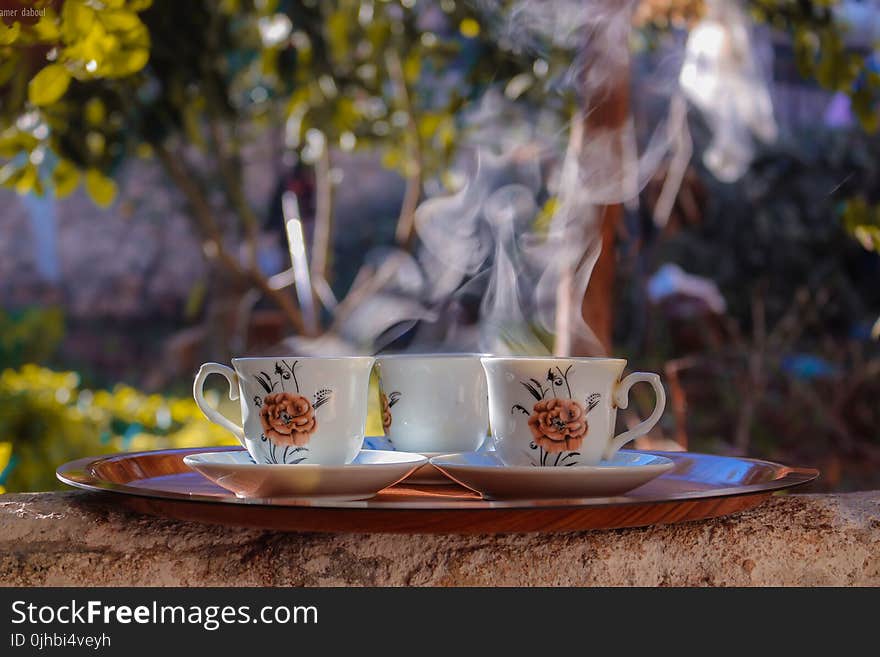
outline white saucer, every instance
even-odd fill
[[[193,454],[184,457],[184,463],[217,484],[241,497],[273,498],[280,497],[342,501],[362,500],[372,497],[383,489],[400,481],[428,462],[425,457],[413,453],[372,450],[362,450],[351,464],[334,466],[310,464],[255,464],[245,450]]]
[[[429,462],[454,480],[488,498],[561,498],[608,497],[620,495],[642,485],[673,468],[674,464],[669,458],[632,451],[620,451],[612,459],[593,466],[557,467],[505,466],[494,452],[469,452],[433,457]]]

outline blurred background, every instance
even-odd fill
[[[189,395],[198,364],[242,354],[473,351],[625,356],[633,369],[661,372],[670,398],[663,421],[637,447],[741,454],[822,468],[818,490],[848,490],[880,487],[880,141],[876,134],[880,117],[880,2],[873,0],[473,0],[0,0],[0,492],[58,489],[53,470],[65,460],[106,452],[235,443],[233,438],[203,418]],[[617,421],[631,425],[654,404],[650,391],[643,393]],[[367,432],[381,434],[377,399],[373,395]],[[238,412],[218,387],[214,398],[231,417]]]

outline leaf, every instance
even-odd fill
[[[102,11],[97,14],[98,18],[108,30],[121,31],[125,32],[136,28],[142,23],[135,12],[119,9],[117,10],[108,10]]]
[[[28,163],[19,173],[19,175],[15,183],[15,190],[17,193],[22,195],[32,191],[36,191],[35,188],[38,182],[38,172],[36,167],[32,164]]]
[[[418,81],[421,72],[422,62],[422,58],[417,50],[409,55],[404,62],[403,67],[403,73],[405,81],[409,84],[413,84]]]
[[[84,108],[84,114],[88,123],[95,126],[103,124],[106,119],[106,108],[103,101],[98,97],[94,97],[87,101]]]
[[[109,69],[109,77],[122,77],[130,75],[139,71],[145,66],[149,59],[149,50],[145,48],[136,48],[136,49],[114,53],[107,59],[106,63]]]
[[[543,398],[542,394],[537,390],[530,384],[526,382],[521,382],[524,387],[534,396],[536,400],[541,401]]]
[[[46,43],[53,43],[59,40],[60,34],[58,17],[52,8],[47,7],[43,9],[46,12],[31,29],[38,41]]]
[[[58,163],[52,173],[52,180],[55,197],[59,199],[64,198],[72,193],[78,185],[80,180],[80,172],[70,161],[62,159]]]
[[[16,21],[10,26],[8,26],[0,20],[0,46],[11,45],[16,41],[20,34],[21,28],[20,23]]]
[[[85,39],[89,34],[95,22],[95,10],[88,6],[81,0],[67,0],[62,7],[62,34],[66,42],[73,43]]]
[[[33,104],[39,106],[44,106],[55,102],[64,95],[68,88],[72,77],[65,67],[59,64],[50,64],[42,69],[29,83],[28,92],[29,101]]]
[[[351,40],[349,34],[349,19],[345,11],[340,9],[329,14],[325,22],[325,27],[333,58],[340,60],[344,59],[348,56]]]
[[[107,207],[112,204],[117,194],[117,187],[114,181],[95,168],[91,168],[86,171],[85,182],[86,191],[95,204],[101,207]]]
[[[460,33],[466,38],[475,38],[479,35],[481,30],[480,25],[474,18],[468,17],[462,20],[459,26]]]
[[[270,384],[270,380],[269,376],[264,372],[260,372],[262,373],[255,376],[255,377],[258,382],[265,389],[267,393],[272,393],[272,387]]]
[[[0,157],[12,159],[21,152],[28,153],[38,146],[38,140],[29,133],[20,132],[13,128],[10,128],[0,134]]]

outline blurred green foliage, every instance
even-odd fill
[[[47,13],[32,24],[0,24],[0,157],[8,159],[0,174],[0,183],[24,194],[51,186],[59,197],[71,192],[82,181],[97,204],[111,203],[116,191],[110,176],[126,157],[147,153],[170,137],[184,136],[191,146],[216,148],[216,124],[233,125],[229,146],[234,150],[249,128],[284,123],[286,147],[301,149],[310,130],[319,130],[329,144],[348,149],[364,146],[381,147],[384,164],[407,173],[416,165],[433,170],[446,162],[457,140],[456,110],[486,86],[531,70],[535,57],[506,53],[483,25],[483,17],[471,3],[455,0],[437,3],[436,32],[419,24],[427,13],[414,2],[247,0],[118,0],[96,3],[85,0],[66,0],[59,14],[50,0],[35,0]],[[453,69],[463,74],[451,83],[443,77]],[[567,59],[559,57],[561,71],[568,67]]]
[[[95,81],[125,78],[141,70],[149,58],[150,37],[138,14],[150,5],[150,0],[108,0],[98,3],[81,0],[67,0],[62,4],[38,0],[20,4],[42,10],[42,15],[34,19],[0,23],[0,115],[3,119],[0,135],[0,156],[9,160],[0,170],[0,183],[21,193],[35,192],[41,195],[48,179],[56,195],[63,196],[74,190],[80,180],[79,168],[84,169],[86,189],[98,205],[108,205],[115,195],[115,184],[105,174],[109,162],[102,131],[82,130],[91,119],[98,118],[109,128],[114,127],[92,112],[81,118],[75,99],[82,98],[78,88]],[[81,144],[64,143],[64,135],[80,131],[85,142]]]
[[[29,308],[10,312],[0,308],[0,366],[15,368],[29,362],[45,362],[53,355],[64,335],[65,330],[63,314],[59,308]]]
[[[571,98],[560,92],[574,54],[544,44],[513,44],[491,28],[517,7],[512,1],[487,4],[448,0],[435,2],[352,0],[104,0],[66,0],[61,4],[47,0],[30,0],[25,4],[46,10],[36,21],[0,21],[0,157],[7,161],[0,170],[0,184],[24,193],[51,188],[62,197],[82,183],[96,203],[107,206],[117,194],[112,175],[127,157],[146,154],[170,137],[184,136],[190,145],[217,150],[217,124],[232,126],[227,146],[234,153],[252,127],[285,124],[285,146],[300,151],[314,129],[330,144],[347,150],[364,146],[381,148],[384,163],[407,175],[417,170],[438,171],[448,160],[460,136],[455,112],[491,84],[503,84],[512,95],[528,96],[569,109]],[[866,129],[877,129],[880,75],[866,53],[849,50],[833,10],[840,0],[749,0],[754,18],[791,34],[800,71],[827,89],[849,93],[856,113]],[[450,81],[449,71],[462,74]]]
[[[234,438],[219,427],[206,420],[191,398],[179,398],[143,393],[127,385],[117,385],[109,390],[94,390],[84,387],[78,373],[53,371],[33,363],[49,361],[64,335],[64,320],[60,310],[49,308],[10,312],[0,311],[0,400],[0,491],[46,490],[61,487],[54,475],[55,468],[62,463],[79,457],[120,451],[208,445],[236,444]],[[231,403],[221,408],[233,418],[239,410]],[[220,396],[209,392],[215,405]]]
[[[81,387],[79,376],[72,372],[57,372],[34,365],[26,365],[19,369],[6,369],[0,373],[0,492],[47,490],[61,487],[54,475],[54,469],[64,462],[87,455],[96,455],[120,451],[237,444],[234,437],[204,417],[191,398],[172,398],[154,394],[145,394],[129,386],[117,385],[111,390],[92,390]],[[219,395],[214,394],[211,403],[218,403]]]

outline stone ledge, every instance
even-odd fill
[[[117,510],[112,497],[80,492],[0,495],[0,585],[129,585],[214,586],[461,585],[503,586],[536,585],[610,586],[769,585],[880,585],[880,491],[847,494],[776,496],[755,510],[722,519],[648,528],[570,533],[468,536],[440,535],[286,534],[167,520]]]

